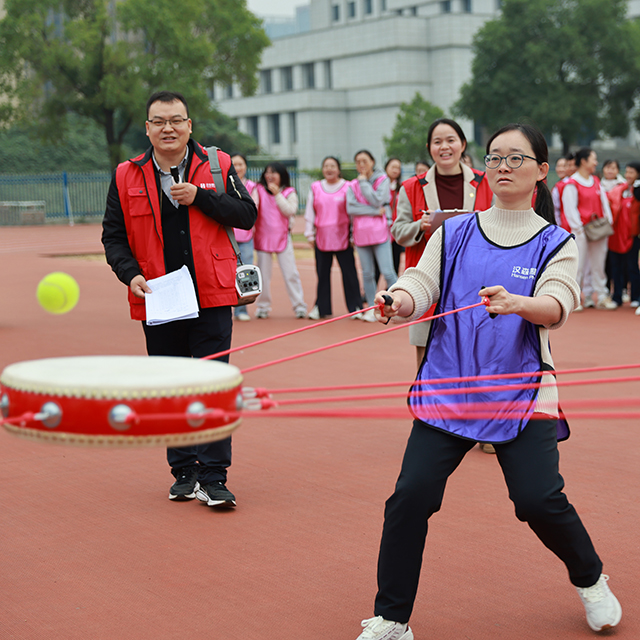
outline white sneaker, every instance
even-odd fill
[[[408,625],[386,620],[379,616],[369,619],[363,620],[361,624],[364,630],[356,640],[414,640],[413,633]]]
[[[251,319],[250,315],[246,312],[242,312],[235,315],[235,319],[236,319],[243,322],[250,321]]]
[[[266,319],[269,317],[269,313],[267,310],[263,309],[258,309],[255,314],[255,318],[258,319]]]
[[[621,605],[608,586],[609,576],[602,574],[595,585],[587,588],[583,588],[575,587],[581,599],[586,611],[587,622],[591,629],[597,632],[614,627],[620,622],[622,613]]]
[[[636,307],[635,315],[636,315],[640,316],[640,305],[637,309]]]
[[[596,306],[592,298],[589,296],[590,297],[585,297],[585,301],[583,307],[586,308],[593,308]]]
[[[319,310],[317,306],[314,306],[310,312],[309,313],[307,317],[312,320],[319,320],[320,318]]]
[[[296,319],[302,319],[307,318],[307,312],[306,308],[301,308],[295,311],[295,315]]]
[[[370,323],[377,322],[373,309],[369,309],[369,310],[363,313],[362,316],[362,320]]]
[[[359,312],[352,316],[351,317],[352,320],[362,320],[364,314],[361,312]]]
[[[638,300],[634,300],[630,302],[630,307],[632,308],[636,308],[640,307],[640,301]]]
[[[583,311],[584,308],[582,304],[578,305],[574,310],[574,312],[579,312]]]
[[[625,289],[622,293],[622,301],[623,303],[627,303],[630,302],[630,296],[629,291]]]
[[[614,310],[618,308],[618,304],[610,299],[608,298],[600,298],[597,303],[596,308],[599,309]]]

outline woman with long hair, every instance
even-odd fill
[[[290,176],[285,166],[278,162],[272,162],[266,166],[252,195],[258,208],[258,216],[255,226],[254,242],[257,255],[257,262],[262,274],[262,293],[256,301],[256,318],[262,319],[268,318],[271,311],[271,282],[273,261],[272,256],[276,254],[287,292],[296,318],[306,318],[307,312],[301,281],[296,265],[290,229],[291,220],[296,215],[298,208],[298,197],[296,191],[290,184]]]
[[[318,320],[332,315],[331,288],[331,270],[334,254],[341,269],[345,299],[349,313],[361,308],[360,287],[357,274],[353,250],[350,241],[350,232],[351,222],[346,209],[346,194],[349,188],[349,183],[342,178],[341,165],[338,159],[328,155],[322,162],[323,179],[312,183],[308,194],[305,212],[305,236],[315,250],[317,279],[318,278],[316,303],[309,314],[311,320]]]
[[[428,131],[426,147],[434,163],[424,175],[417,175],[404,182],[398,195],[397,216],[391,231],[397,242],[405,247],[405,269],[416,266],[431,235],[431,216],[434,211],[455,209],[471,211],[485,210],[491,206],[492,194],[484,173],[468,166],[461,160],[468,146],[465,134],[457,122],[446,117],[433,121]],[[416,347],[417,362],[419,367],[424,355],[429,326],[429,322],[410,327],[409,333],[410,343]]]
[[[391,210],[389,204],[389,177],[376,167],[373,155],[368,150],[361,150],[355,154],[355,161],[358,177],[349,184],[347,195],[347,211],[353,218],[353,239],[360,259],[364,289],[368,306],[372,307],[377,287],[375,276],[375,264],[377,263],[388,288],[398,279],[394,269],[389,228],[391,224]],[[363,321],[376,322],[372,309],[363,314]]]
[[[439,313],[474,305],[486,297],[488,304],[436,319],[432,323],[426,355],[408,401],[415,418],[395,490],[386,505],[378,568],[378,591],[375,602],[375,617],[365,620],[360,640],[414,640],[408,624],[416,596],[429,517],[440,509],[447,480],[477,441],[493,442],[518,519],[527,523],[543,544],[563,562],[585,608],[588,624],[595,632],[617,626],[622,611],[602,572],[602,563],[574,507],[568,502],[559,470],[558,441],[568,437],[568,425],[559,417],[558,396],[548,338],[549,330],[561,327],[580,300],[576,279],[578,254],[574,238],[555,224],[553,204],[545,179],[549,168],[547,146],[543,134],[531,125],[511,124],[497,131],[488,141],[485,164],[495,203],[489,210],[446,220],[433,234],[416,268],[408,269],[389,292],[378,292],[375,302],[385,306],[375,314],[382,322],[394,317],[417,319],[435,302]],[[437,380],[464,378],[463,383],[448,382],[445,387],[461,390],[458,395],[437,395],[444,385]],[[506,387],[503,379],[492,380],[488,376],[521,372]],[[531,208],[533,193],[537,189],[535,210]],[[531,389],[529,382],[542,383]]]
[[[395,222],[397,215],[397,209],[398,197],[402,184],[402,164],[399,158],[395,157],[390,157],[385,164],[384,169],[390,181],[390,205],[392,216],[392,223]],[[405,250],[403,246],[398,244],[394,239],[392,233],[392,250],[394,269],[398,275],[399,273],[400,259]]]

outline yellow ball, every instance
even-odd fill
[[[71,276],[62,272],[53,272],[44,277],[39,283],[37,289],[37,299],[41,306],[47,311],[54,314],[63,314],[68,312],[75,307],[79,299],[79,287],[75,279]]]

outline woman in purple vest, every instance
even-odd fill
[[[308,194],[305,212],[305,237],[314,248],[318,281],[316,302],[308,317],[313,320],[318,320],[332,315],[331,286],[331,271],[334,254],[341,269],[345,299],[349,312],[353,312],[361,308],[361,301],[360,289],[350,237],[351,222],[346,209],[346,194],[350,184],[342,178],[340,161],[336,158],[328,155],[322,162],[323,179],[312,183]]]
[[[541,133],[529,124],[505,126],[489,139],[485,160],[489,184],[495,196],[494,206],[487,211],[451,218],[433,234],[417,267],[408,269],[389,292],[377,293],[376,303],[384,303],[383,293],[392,297],[392,304],[384,306],[384,321],[391,317],[417,319],[436,301],[436,314],[477,303],[486,295],[490,304],[433,320],[427,346],[427,352],[412,391],[417,392],[443,389],[433,379],[471,377],[468,381],[444,388],[460,387],[460,395],[410,395],[409,404],[415,419],[394,493],[387,501],[378,567],[378,592],[375,603],[375,617],[364,621],[360,640],[413,640],[408,623],[416,596],[429,517],[440,509],[447,479],[477,441],[493,443],[519,520],[526,522],[541,541],[563,561],[584,605],[589,626],[597,631],[618,625],[622,611],[602,572],[602,564],[576,511],[563,493],[564,481],[560,475],[557,441],[568,437],[566,422],[559,420],[557,387],[550,372],[553,368],[548,339],[549,330],[562,326],[581,298],[576,280],[578,253],[574,237],[555,225],[552,199],[544,181],[549,168],[547,145]],[[505,391],[505,380],[472,379],[498,373],[523,373],[522,377],[511,379]],[[538,389],[516,388],[531,381],[545,383]],[[535,211],[530,207],[534,188],[538,187]],[[544,370],[541,376],[523,375]]]

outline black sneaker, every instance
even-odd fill
[[[217,507],[232,508],[236,506],[236,501],[235,497],[227,488],[223,482],[218,481],[202,485],[200,487],[196,492],[196,498],[202,502],[206,502],[208,506]]]
[[[169,498],[171,500],[177,500],[181,501],[194,499],[196,496],[196,492],[200,486],[197,481],[198,469],[190,466],[177,471],[176,480],[170,489]]]

